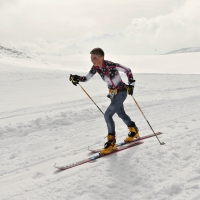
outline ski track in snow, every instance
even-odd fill
[[[159,200],[180,200],[187,199],[200,200],[200,163],[199,159],[200,145],[200,136],[199,132],[200,126],[200,90],[199,75],[171,75],[135,74],[138,85],[135,90],[135,97],[155,131],[163,132],[159,139],[167,144],[161,147],[155,137],[145,140],[143,144],[124,151],[75,168],[60,172],[53,167],[54,163],[63,164],[69,164],[91,156],[87,149],[90,144],[94,148],[103,147],[107,131],[103,116],[91,101],[80,89],[67,82],[68,95],[74,96],[74,100],[69,98],[52,103],[42,104],[0,112],[1,125],[0,130],[0,144],[1,148],[0,161],[0,195],[2,200],[41,200],[45,199],[60,200],[74,200],[78,199],[97,200],[108,199]],[[130,96],[125,101],[125,108],[130,117],[137,123],[141,135],[151,134],[151,130]],[[110,100],[106,98],[105,87],[99,88],[95,94],[93,83],[101,85],[101,79],[95,78],[89,82],[82,85],[87,89],[101,109],[105,112]],[[121,120],[114,116],[117,134],[117,141],[123,141],[129,131]],[[56,81],[63,80],[55,70]],[[82,98],[75,99],[76,92],[81,94]],[[48,75],[37,73],[41,79]],[[63,72],[67,79],[70,72]],[[52,92],[52,98],[56,95]],[[43,91],[42,86],[39,90]]]

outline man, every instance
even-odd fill
[[[105,113],[104,117],[107,124],[108,131],[107,140],[108,140],[105,144],[100,153],[103,154],[107,154],[116,149],[115,124],[112,118],[115,113],[121,118],[128,127],[129,131],[130,131],[128,135],[125,139],[126,142],[130,142],[139,137],[139,131],[137,127],[133,121],[131,121],[130,117],[125,113],[123,103],[127,96],[127,92],[129,95],[133,95],[133,92],[135,81],[133,78],[132,73],[130,69],[121,65],[110,61],[104,60],[104,51],[100,48],[95,48],[90,52],[91,56],[91,60],[93,64],[92,68],[86,76],[70,75],[70,80],[75,86],[80,82],[86,82],[96,74],[96,71],[100,75],[103,80],[107,83],[109,91],[109,95],[108,96],[111,100],[111,102]],[[128,86],[123,82],[120,76],[119,71],[126,73],[128,80]]]

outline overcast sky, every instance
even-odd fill
[[[105,53],[112,54],[134,54],[138,55],[149,54],[162,54],[179,48],[200,46],[200,0],[0,0],[0,44],[21,49],[26,49],[33,52],[41,52],[53,54],[66,54],[88,53],[95,47],[100,47],[104,49]]]

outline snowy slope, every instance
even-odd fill
[[[31,65],[29,61],[17,58],[3,57],[0,61],[0,148],[0,200],[42,200],[46,199],[59,200],[76,200],[129,199],[138,200],[142,199],[159,200],[185,200],[200,200],[200,136],[199,132],[200,126],[200,75],[174,74],[178,66],[186,66],[190,59],[182,54],[176,56],[155,56],[146,58],[146,72],[152,72],[151,69],[159,71],[159,64],[154,65],[154,63],[164,63],[164,58],[174,64],[172,68],[164,68],[169,74],[152,74],[134,73],[142,61],[145,67],[145,61],[140,58],[131,60],[126,56],[118,57],[120,63],[131,62],[135,64],[131,66],[137,83],[134,95],[150,123],[156,131],[165,133],[158,137],[167,144],[161,147],[155,137],[147,140],[144,144],[81,166],[60,173],[53,167],[55,163],[68,164],[90,156],[87,147],[91,145],[95,148],[103,146],[107,132],[105,123],[102,115],[79,86],[75,87],[68,80],[70,73],[86,74],[91,65],[84,55],[80,55],[84,64],[89,64],[89,66],[79,64],[76,55],[62,58],[56,57],[46,58],[48,65],[39,59]],[[109,104],[106,86],[97,74],[90,82],[82,83],[84,87],[104,112]],[[132,99],[128,97],[125,103],[126,111],[139,127],[141,136],[152,132]],[[117,135],[117,141],[121,141],[126,137],[128,130],[121,120],[115,116]],[[192,58],[194,69],[198,71],[199,61],[195,54]],[[113,61],[116,56],[110,56]],[[126,80],[124,74],[122,79]]]
[[[19,58],[24,58],[22,59],[26,58],[30,58],[28,59],[32,58],[28,55],[27,54],[25,51],[21,51],[14,49],[16,48],[11,48],[5,47],[1,45],[0,46],[0,54],[4,55],[8,55],[12,57]]]
[[[200,52],[200,47],[191,47],[189,48],[184,48],[172,51],[167,53],[168,54],[172,54],[185,53]]]

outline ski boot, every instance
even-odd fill
[[[108,154],[115,150],[116,150],[117,146],[116,147],[116,142],[115,135],[109,134],[108,133],[107,138],[108,141],[104,144],[104,148],[102,150],[101,148],[100,154]]]
[[[132,122],[132,126],[127,128],[130,130],[128,131],[130,131],[128,135],[124,141],[127,142],[131,142],[135,139],[133,138],[139,138],[139,130],[135,124],[136,123]]]

